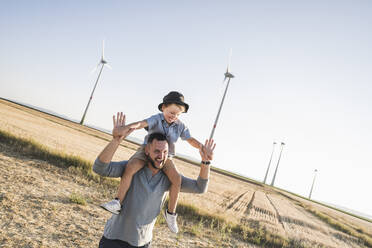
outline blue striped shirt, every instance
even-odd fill
[[[169,125],[164,118],[163,112],[152,116],[147,119],[146,119],[148,126],[148,135],[147,134],[144,140],[144,144],[147,144],[148,137],[151,133],[159,132],[165,135],[168,141],[169,145],[169,156],[174,156],[175,154],[175,144],[177,141],[179,137],[183,140],[187,140],[187,139],[191,138],[190,132],[186,125],[178,119],[174,122]]]

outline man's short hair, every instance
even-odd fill
[[[152,143],[154,139],[160,141],[164,141],[164,140],[168,142],[165,135],[161,133],[157,132],[153,133],[151,133],[148,138],[148,142],[146,143],[150,144]]]

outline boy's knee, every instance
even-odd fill
[[[144,165],[144,161],[137,159],[133,159],[129,161],[127,166],[125,170],[125,174],[129,175],[133,175],[141,169]]]

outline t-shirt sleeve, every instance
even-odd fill
[[[98,174],[105,177],[121,177],[125,170],[128,161],[124,160],[126,161],[115,162],[111,161],[110,163],[104,163],[102,162],[97,158],[94,163],[93,166],[93,171]]]
[[[181,187],[180,191],[186,193],[197,193],[201,194],[207,192],[209,179],[203,179],[199,176],[196,180],[181,175],[182,180]]]
[[[161,120],[159,116],[159,114],[155,114],[157,115],[154,115],[146,119],[144,120],[146,120],[148,125],[148,129],[153,129],[156,124]]]
[[[191,135],[189,130],[187,126],[185,125],[183,125],[183,130],[182,128],[181,134],[180,136],[182,140],[187,140],[192,137],[191,136]]]

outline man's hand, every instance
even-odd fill
[[[213,139],[209,140],[207,139],[205,142],[205,143],[201,149],[199,149],[199,152],[201,156],[202,161],[209,161],[213,160],[213,152],[215,148],[216,144],[215,144]]]
[[[114,114],[113,119],[113,129],[112,134],[114,139],[118,140],[120,142],[125,138],[136,129],[128,125],[127,127],[125,124],[125,115],[122,113],[124,112],[118,112],[116,117],[116,119]]]

